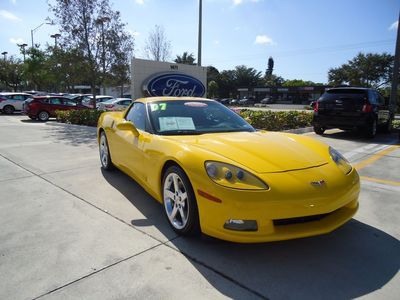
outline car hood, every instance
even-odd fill
[[[179,143],[184,143],[192,148],[200,148],[214,153],[227,158],[258,173],[262,173],[281,172],[316,167],[327,163],[327,159],[323,157],[306,144],[308,142],[301,142],[302,137],[298,136],[271,132],[237,132],[233,133],[219,133],[205,134],[193,136],[180,136],[168,137],[175,140]]]

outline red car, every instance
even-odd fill
[[[57,96],[37,96],[39,97],[34,97],[25,101],[23,107],[23,112],[27,115],[33,120],[37,119],[44,122],[48,120],[51,117],[56,117],[55,110],[72,110],[87,109],[89,108],[65,97]]]

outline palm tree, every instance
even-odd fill
[[[186,51],[185,51],[182,56],[177,55],[175,60],[173,60],[177,63],[193,65],[195,65],[194,60],[195,62],[195,59],[193,53],[190,53],[190,54]]]

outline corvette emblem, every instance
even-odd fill
[[[317,181],[313,181],[309,183],[313,186],[321,186],[325,185],[325,180],[321,180]]]

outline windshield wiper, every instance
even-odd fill
[[[201,132],[194,130],[172,130],[168,131],[165,131],[159,132],[160,134],[165,135],[199,135],[204,133],[205,132]]]

